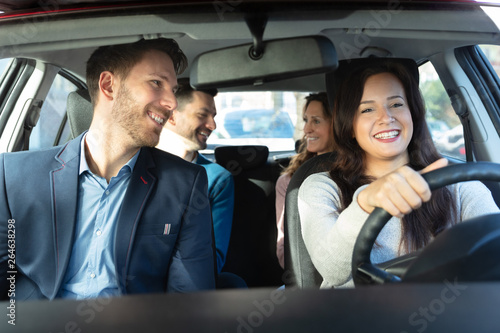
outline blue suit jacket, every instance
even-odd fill
[[[131,177],[117,222],[114,255],[116,275],[121,294],[161,292],[185,292],[215,288],[214,251],[212,245],[213,232],[209,202],[207,196],[207,177],[204,169],[175,156],[153,148],[142,148]],[[41,151],[0,154],[0,299],[6,299],[10,286],[7,272],[11,271],[7,243],[9,231],[7,227],[9,218],[15,220],[15,300],[47,298],[53,300],[60,288],[72,250],[77,206],[78,177],[80,158],[80,136],[63,146]]]

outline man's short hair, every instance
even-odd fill
[[[142,60],[144,54],[152,50],[156,50],[167,54],[171,59],[173,63],[174,69],[177,75],[181,74],[188,66],[188,60],[176,41],[172,39],[162,38],[156,39],[142,39],[133,43],[105,46],[100,47],[94,51],[87,62],[86,77],[88,88],[92,103],[94,106],[98,95],[98,91],[99,79],[102,72],[109,71],[123,79],[127,77],[132,67]]]
[[[193,91],[199,91],[205,93],[213,97],[217,95],[218,92],[216,88],[210,89],[205,89],[197,90],[193,89],[190,83],[188,78],[179,78],[178,81],[178,89],[176,93],[177,103],[178,103],[177,110],[182,111],[186,105],[193,101]]]

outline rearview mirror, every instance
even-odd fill
[[[219,88],[246,85],[260,85],[268,82],[327,72],[335,70],[339,63],[334,45],[328,38],[321,36],[309,36],[305,37],[265,41],[263,45],[264,49],[260,57],[255,57],[252,53],[253,44],[246,44],[208,52],[200,55],[194,59],[190,73],[190,83],[196,89]]]

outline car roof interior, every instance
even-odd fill
[[[265,17],[264,41],[302,36],[320,35],[332,40],[337,51],[338,59],[377,56],[393,56],[415,59],[419,64],[434,54],[458,47],[482,42],[495,43],[499,38],[497,26],[483,11],[463,5],[453,5],[454,12],[446,12],[406,3],[404,12],[395,6],[393,10],[399,15],[391,15],[388,10],[373,11],[379,4],[370,4],[366,10],[351,10],[348,3],[341,7],[333,6],[329,11],[327,3],[294,3],[285,9],[275,10],[279,2],[259,3],[259,17]],[[13,56],[32,57],[66,68],[84,79],[85,60],[97,46],[109,44],[130,42],[143,38],[167,37],[176,39],[192,64],[196,56],[203,52],[252,42],[252,36],[247,21],[248,15],[256,15],[256,8],[252,1],[240,4],[231,11],[215,11],[212,2],[197,4],[195,9],[172,7],[147,8],[138,5],[134,14],[127,17],[128,25],[118,24],[124,17],[107,16],[107,12],[118,9],[87,10],[72,22],[74,28],[68,36],[64,32],[64,18],[73,11],[56,12],[48,25],[43,21],[31,20],[30,24],[19,29],[17,24],[9,25],[8,11],[1,22],[0,41],[4,57]],[[263,84],[226,88],[226,90],[276,90],[313,91],[324,90],[324,76],[320,74]],[[412,21],[426,19],[426,30],[412,30],[416,25]],[[189,69],[180,76],[189,76]],[[360,28],[369,26],[374,29]],[[365,22],[374,22],[371,26]]]

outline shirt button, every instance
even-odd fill
[[[102,231],[101,230],[97,230],[96,233],[96,235],[100,236],[102,233]]]
[[[91,273],[90,276],[91,278],[95,278],[96,275],[93,273]]]
[[[109,190],[106,190],[105,193],[107,195],[111,194],[110,193]]]

